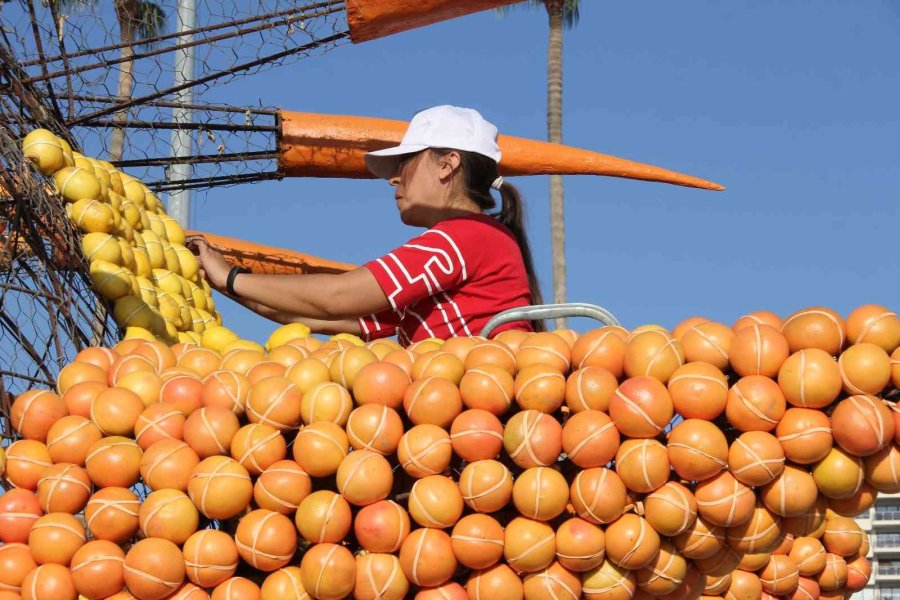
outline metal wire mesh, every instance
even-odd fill
[[[270,67],[317,55],[349,41],[342,0],[227,0],[196,0],[193,26],[181,34],[177,0],[106,2],[91,0],[24,0],[5,6],[0,14],[3,40],[19,59],[27,82],[34,87],[54,114],[66,125],[85,154],[109,160],[159,191],[205,187],[280,177],[277,160],[278,138],[277,111],[266,107],[213,105],[205,98],[213,88]],[[185,131],[191,147],[186,159],[172,159],[172,129]],[[120,11],[123,5],[151,5],[156,8],[138,19]],[[173,164],[190,164],[190,175],[173,182],[169,167]],[[196,54],[189,70],[178,59],[188,47]],[[117,132],[124,132],[120,151],[116,142]],[[185,102],[185,91],[193,92],[193,100]]]

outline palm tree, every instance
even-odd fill
[[[120,30],[120,41],[123,45],[120,56],[124,61],[120,65],[117,94],[117,99],[121,102],[126,102],[131,99],[134,85],[133,60],[128,60],[134,55],[134,42],[154,38],[161,34],[166,22],[165,12],[158,4],[145,0],[113,0]],[[123,152],[125,129],[121,127],[115,127],[110,138],[109,161],[117,161],[121,159]],[[115,113],[113,121],[119,123],[126,121],[128,109]]]
[[[166,22],[166,16],[161,6],[147,0],[113,0],[120,33],[120,42],[123,46],[120,51],[121,63],[119,69],[117,99],[121,102],[126,102],[131,99],[134,85],[133,65],[134,45],[144,45],[141,40],[151,40],[163,32]],[[58,17],[61,11],[76,9],[81,6],[96,4],[96,0],[48,0],[48,5],[59,27],[63,21]],[[123,127],[115,127],[110,138],[109,161],[117,161],[122,158],[125,132]],[[121,124],[127,119],[127,109],[115,113],[113,121]],[[62,37],[62,30],[57,32]]]
[[[525,0],[528,5],[544,7],[549,18],[549,37],[547,67],[547,121],[549,142],[562,143],[562,58],[563,30],[573,28],[579,21],[579,0]],[[566,302],[566,271],[564,209],[564,192],[562,175],[550,175],[550,207],[553,291],[554,302],[561,303]],[[556,324],[558,328],[566,327],[565,319],[558,319]]]

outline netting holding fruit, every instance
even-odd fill
[[[17,397],[9,415],[18,437],[0,456],[0,471],[12,489],[0,498],[0,588],[23,598],[264,598],[553,598],[846,597],[865,586],[870,574],[867,537],[852,518],[872,505],[879,492],[900,492],[900,427],[893,400],[900,385],[900,319],[885,307],[867,304],[844,318],[827,308],[807,308],[783,320],[770,313],[749,314],[730,326],[692,318],[670,332],[656,326],[542,333],[504,332],[495,339],[426,340],[404,350],[388,339],[366,344],[346,336],[323,342],[292,325],[273,334],[266,348],[224,348],[225,341],[207,337],[205,345],[128,338],[110,348],[88,348],[60,373],[56,389],[32,390]]]

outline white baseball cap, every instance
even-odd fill
[[[428,148],[446,148],[479,153],[499,163],[501,156],[500,148],[497,143],[498,133],[497,127],[483,118],[479,112],[472,109],[443,105],[420,111],[414,115],[401,141],[401,145],[367,153],[365,159],[366,167],[378,178],[388,179],[393,176],[399,163],[407,155],[419,152]]]

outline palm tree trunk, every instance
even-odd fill
[[[549,18],[549,40],[547,66],[547,89],[548,93],[547,106],[548,138],[551,143],[562,143],[562,55],[563,33],[563,0],[545,0],[545,5]],[[566,303],[566,274],[563,179],[561,175],[550,175],[550,207],[553,289],[554,303]],[[566,320],[562,318],[556,320],[556,328],[565,328]]]
[[[134,40],[135,29],[138,21],[137,9],[134,2],[130,0],[115,0],[115,8],[119,24],[121,43],[126,44],[121,50],[120,55],[124,62],[120,63],[117,94],[117,99],[122,102],[126,102],[131,99],[134,85],[133,60],[130,60],[134,53],[132,44]],[[115,161],[121,160],[123,153],[125,133],[125,127],[115,127],[111,133],[109,151],[109,161]],[[114,113],[113,119],[114,123],[124,123],[128,116],[128,108]]]

